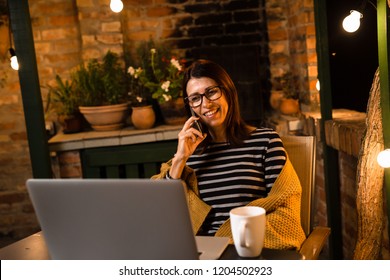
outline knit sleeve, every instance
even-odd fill
[[[249,203],[248,206],[258,206],[264,208],[267,214],[266,231],[264,247],[275,249],[289,249],[294,248],[299,249],[306,237],[301,226],[300,217],[301,193],[301,186],[298,178],[288,158],[284,167],[267,197],[255,200]],[[232,237],[230,226],[230,218],[220,227],[215,236],[225,236]]]
[[[208,205],[203,201],[199,198],[199,193],[197,185],[197,181],[195,173],[192,169],[186,166],[182,172],[181,179],[186,188],[186,196],[188,204],[192,225],[194,234],[196,234],[199,230],[202,225],[205,218],[211,210],[211,206]],[[171,166],[172,160],[169,161],[161,165],[160,173],[155,175],[150,178],[152,179],[165,179],[166,175],[169,170]]]

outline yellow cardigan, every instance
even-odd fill
[[[264,247],[274,249],[300,249],[302,243],[306,238],[300,222],[301,191],[301,187],[297,174],[288,158],[286,162],[267,197],[254,200],[247,205],[259,206],[265,209],[267,214],[266,231]],[[211,208],[210,206],[200,199],[199,194],[197,181],[195,173],[192,169],[186,166],[181,177],[186,186],[188,203],[194,232],[196,234],[199,230]],[[215,235],[230,237],[232,243],[232,236],[230,226],[230,218],[221,226]],[[164,179],[171,166],[171,160],[162,164],[160,174],[154,175],[151,179]]]

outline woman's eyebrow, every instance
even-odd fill
[[[213,85],[211,86],[210,86],[206,88],[205,89],[203,92],[204,93],[210,89],[217,86],[218,85]],[[202,94],[198,92],[193,92],[195,93],[188,93],[188,96],[198,94]]]

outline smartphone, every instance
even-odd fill
[[[191,126],[199,131],[203,134],[202,128],[202,124],[199,122],[201,121],[195,120]],[[192,116],[193,116],[197,117],[195,113],[192,109],[190,109]]]

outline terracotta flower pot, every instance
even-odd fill
[[[281,113],[285,115],[289,115],[298,113],[300,109],[299,106],[299,101],[298,99],[286,98],[288,99],[284,99],[281,101],[279,109]]]
[[[132,112],[131,119],[132,123],[136,129],[149,129],[153,127],[155,123],[156,118],[155,113],[152,107],[152,105],[147,105],[149,106],[133,107],[132,108]]]
[[[83,117],[79,112],[78,114],[70,115],[62,115],[58,116],[58,120],[62,128],[64,134],[68,134],[75,133],[79,132],[83,130]]]

